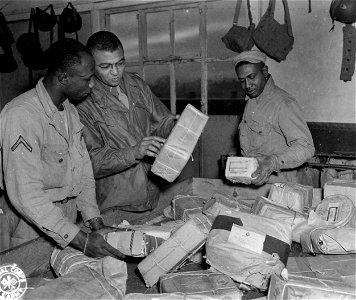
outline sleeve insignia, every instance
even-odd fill
[[[16,142],[15,143],[11,148],[11,151],[15,151],[18,146],[22,144],[29,152],[32,152],[32,148],[28,142],[20,135]]]

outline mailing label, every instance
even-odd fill
[[[328,208],[328,209],[327,221],[330,221],[335,222],[337,220],[339,205],[339,203],[329,203]]]
[[[235,224],[232,225],[231,231],[229,235],[228,242],[247,249],[256,253],[261,254],[262,254],[263,249],[263,245],[265,240],[266,235],[256,233],[252,231],[246,230]]]

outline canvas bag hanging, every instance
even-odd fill
[[[259,49],[274,59],[279,62],[284,60],[293,47],[294,40],[288,6],[287,0],[282,0],[284,8],[285,16],[285,24],[281,24],[277,22],[274,18],[276,0],[270,0],[268,7],[265,13],[262,17],[254,32],[253,37],[255,43]]]
[[[252,20],[252,16],[250,8],[250,1],[248,0],[247,1],[248,14],[250,23],[249,27],[247,28],[237,25],[239,13],[241,8],[242,0],[237,0],[234,17],[233,21],[233,25],[230,29],[222,38],[222,40],[227,48],[233,51],[238,53],[249,50],[253,47],[254,43],[252,36],[254,31],[255,25]]]
[[[38,7],[36,7],[35,16],[34,15],[34,20],[38,29],[39,30],[45,32],[50,32],[50,45],[52,45],[53,41],[53,29],[57,23],[57,18],[54,11],[53,6],[51,3],[45,10],[43,10]]]

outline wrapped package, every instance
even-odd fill
[[[204,205],[203,209],[203,213],[208,216],[214,219],[217,215],[221,214],[226,211],[240,211],[250,212],[251,208],[250,204],[236,198],[231,197],[225,194],[218,192],[217,192],[213,194],[213,195]]]
[[[315,212],[320,218],[327,226],[338,227],[344,226],[350,222],[355,213],[355,209],[354,205],[351,200],[347,197],[343,195],[333,195],[326,197],[319,203],[315,209]]]
[[[353,203],[356,208],[356,180],[347,180],[333,179],[335,180],[325,183],[324,188],[324,197],[326,197],[339,194],[348,197]],[[356,226],[356,215],[355,213],[347,225],[355,228]]]
[[[289,209],[284,206],[279,205],[279,204],[268,199],[264,197],[258,197],[255,202],[252,208],[251,212],[256,215],[258,215],[266,217],[285,222],[291,226],[293,231],[299,224],[307,222],[308,217],[306,215]]]
[[[152,166],[151,171],[157,175],[170,182],[173,182],[179,175],[188,161],[203,130],[208,120],[208,116],[204,114],[189,104],[188,104],[182,113],[177,123],[173,129],[159,153]]]
[[[333,255],[331,254],[329,255],[301,256],[299,257],[289,257],[287,265],[288,274],[292,274],[309,278],[327,279],[330,280],[339,281],[347,284],[356,288],[356,254]]]
[[[237,185],[227,184],[224,180],[220,179],[203,178],[195,177],[191,177],[176,183],[162,192],[169,191],[169,195],[172,195],[170,199],[173,199],[174,195],[191,195],[200,196],[204,198],[210,199],[214,194],[218,192],[226,195],[231,198],[238,200],[242,200],[253,201],[259,196],[267,196],[270,189],[270,185],[264,185],[257,187],[252,188],[247,185]]]
[[[138,257],[144,257],[157,248],[165,239],[158,237],[149,235],[144,233],[140,231],[132,230],[125,231],[119,231],[111,232],[107,233],[104,237],[109,244],[118,250],[122,253],[129,256]]]
[[[272,201],[278,203],[281,205],[285,206],[290,209],[301,213],[306,212],[312,207],[313,195],[313,189],[311,186],[307,186],[295,183],[275,183],[271,186],[268,198]]]
[[[236,286],[232,279],[228,275],[213,272],[205,270],[201,271],[197,271],[173,273],[166,274],[161,276],[159,282],[159,288],[161,293],[182,293],[192,295],[215,296],[224,295],[232,297],[232,299],[242,299],[242,293]]]
[[[355,299],[356,295],[355,289],[339,281],[320,279],[294,275],[289,275],[288,281],[284,280],[276,275],[272,275],[267,298],[269,300],[275,300],[316,299]]]
[[[204,244],[207,238],[207,236],[211,227],[211,223],[207,217],[202,214],[201,215],[197,215],[190,219],[172,235],[169,239],[164,242],[154,251],[150,254],[138,264],[138,268],[145,281],[146,286],[149,287],[153,286],[158,281],[160,276],[167,273],[175,270],[181,266],[186,260],[197,252]]]
[[[172,215],[174,220],[181,220],[186,221],[196,214],[201,214],[204,204],[207,200],[206,198],[203,198],[199,196],[181,195],[176,195],[172,200]]]
[[[291,226],[283,222],[238,211],[233,212],[225,212],[215,218],[206,245],[206,249],[207,263],[217,270],[229,276],[233,279],[238,282],[246,289],[254,289],[267,290],[271,274],[281,274],[286,271],[285,268],[290,250],[291,240]]]
[[[235,183],[239,183],[250,184],[252,179],[252,175],[256,170],[258,166],[258,162],[256,158],[250,157],[228,157],[227,159],[225,171],[225,178]]]
[[[302,246],[304,252],[315,254],[315,253],[330,254],[341,254],[356,253],[356,241],[355,228],[349,227],[341,227],[339,228],[311,228],[301,233],[301,237],[300,238]]]
[[[167,293],[155,294],[133,293],[129,293],[131,294],[126,294],[123,300],[238,300],[241,298],[229,298],[228,296],[222,295],[223,296],[217,295],[212,296],[204,295],[191,294],[177,293]]]
[[[37,300],[38,299],[123,299],[126,292],[127,272],[127,266],[124,261],[108,256],[101,258],[92,258],[85,255],[81,252],[68,246],[63,249],[55,248],[51,256],[50,263],[54,271],[59,277],[44,284],[32,290],[27,291],[24,298]]]

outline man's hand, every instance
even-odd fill
[[[149,137],[144,137],[140,142],[140,143],[136,145],[135,154],[135,158],[137,159],[141,159],[145,156],[157,157],[158,154],[160,150],[164,143],[165,143],[166,139],[160,137],[154,136],[147,136]]]
[[[109,227],[105,226],[105,227],[87,234],[81,230],[71,242],[70,245],[75,248],[82,251],[87,256],[95,258],[109,256],[113,257],[117,259],[124,259],[125,255],[118,250],[113,247],[108,243],[105,240],[103,236],[109,232],[117,231],[117,228]]]
[[[276,157],[272,155],[273,156],[267,156],[263,158],[262,159],[258,158],[258,167],[256,171],[252,174],[252,184],[259,186],[262,185],[267,182],[272,172],[276,171],[277,169],[277,161]]]

